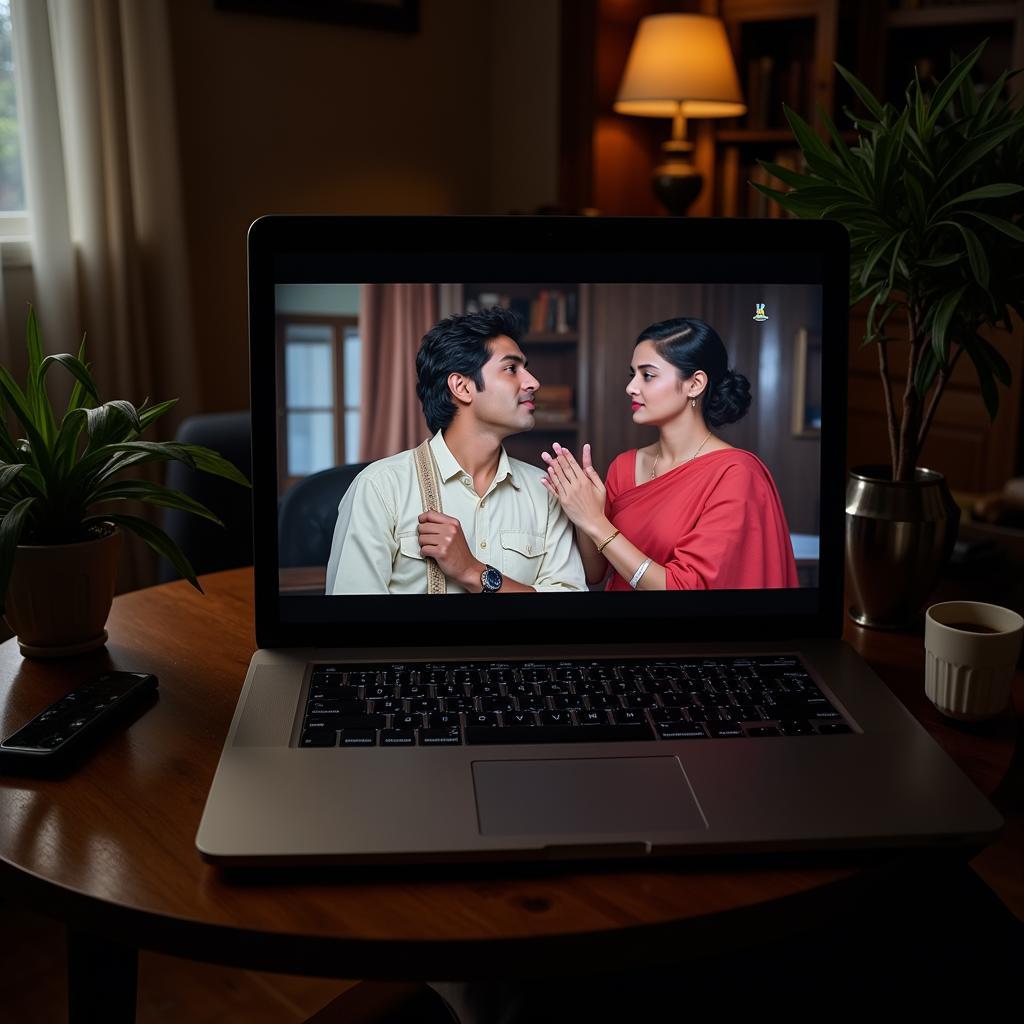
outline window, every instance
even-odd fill
[[[17,106],[16,102],[10,0],[0,0],[0,238],[24,237],[27,233],[27,220],[25,212],[24,179],[22,165]]]
[[[278,317],[281,388],[279,393],[280,455],[284,470],[282,483],[287,487],[297,479],[342,463],[358,461],[359,437],[360,340],[355,318],[306,315],[283,315]]]

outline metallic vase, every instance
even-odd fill
[[[851,469],[846,496],[846,561],[852,604],[848,613],[859,625],[882,629],[899,629],[916,623],[941,570],[951,553],[957,536],[960,514],[941,473],[918,467],[913,482],[893,482],[889,466],[862,466]]]

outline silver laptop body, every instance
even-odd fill
[[[992,840],[1004,820],[856,653],[841,640],[848,251],[845,232],[830,223],[532,218],[269,218],[254,223],[249,238],[257,649],[247,673],[196,837],[203,858],[224,865],[409,863],[736,854],[866,848],[974,846]],[[669,288],[680,282],[750,294],[750,313],[773,314],[774,285],[806,288],[820,308],[820,437],[820,472],[815,515],[818,556],[810,581],[796,590],[523,596],[513,599],[467,595],[328,597],[283,587],[278,532],[281,463],[278,365],[282,286],[483,280],[490,282],[593,282],[589,301],[627,285]],[[302,747],[307,704],[319,673],[374,666],[415,673],[427,664],[469,667],[576,664],[598,669],[633,663],[655,676],[667,665],[785,666],[796,660],[846,732],[764,735],[745,725],[739,736],[664,737],[622,742],[468,743],[406,746]],[[602,334],[599,320],[585,321],[581,307],[579,333]],[[628,357],[618,354],[612,366],[617,383]],[[783,339],[781,373],[792,373]],[[608,360],[590,347],[595,368]]]

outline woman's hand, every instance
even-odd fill
[[[554,457],[546,451],[541,453],[541,457],[548,465],[548,476],[542,479],[544,486],[556,496],[571,522],[588,535],[596,530],[605,517],[606,487],[591,462],[591,446],[587,443],[583,448],[583,464],[581,468],[571,453],[556,442],[553,446]]]

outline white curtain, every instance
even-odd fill
[[[156,0],[12,0],[14,55],[31,237],[35,302],[47,351],[77,351],[83,333],[101,398],[156,402],[173,397],[181,399],[174,415],[156,425],[146,437],[166,439],[183,416],[196,410],[197,383],[187,277],[170,47],[165,4]],[[122,564],[119,590],[155,582],[155,557],[132,537]]]

